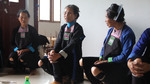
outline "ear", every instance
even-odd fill
[[[76,20],[78,15],[76,14],[75,14],[75,18]]]
[[[18,19],[19,21],[19,16]]]

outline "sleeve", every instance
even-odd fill
[[[32,46],[32,44],[31,44],[28,46],[27,47],[31,52],[35,52],[35,50]]]
[[[38,41],[38,36],[39,38],[37,30],[33,27],[31,27],[31,31],[29,32],[31,32],[32,40],[29,46],[26,47],[31,50],[33,52],[36,50],[39,44]]]
[[[69,52],[73,52],[72,51],[76,44],[82,42],[82,40],[83,40],[85,36],[83,32],[83,30],[81,26],[77,26],[74,31],[73,35],[70,40],[69,44],[66,44],[68,45],[59,52],[65,59],[67,57]]]
[[[149,44],[150,38],[150,34],[149,36],[150,32],[149,34],[148,29],[144,31],[141,36],[139,40],[133,49],[127,60],[130,59],[134,59],[138,57],[142,56],[142,55],[144,51],[147,46],[148,42]]]
[[[19,49],[18,48],[19,47],[14,48],[14,52],[15,52]]]
[[[61,49],[61,45],[63,37],[64,30],[64,26],[62,26],[59,33],[55,44],[54,49],[56,53],[60,53],[59,52]]]
[[[121,54],[115,57],[110,57],[108,58],[108,62],[117,62],[118,63],[125,62],[127,58],[131,52],[134,44],[135,44],[135,36],[133,32],[131,32],[127,33],[125,36],[124,34],[123,41],[122,50]]]
[[[19,50],[18,49],[18,48],[15,42],[15,36],[17,32],[17,28],[15,28],[12,33],[11,42],[11,46],[14,50],[15,51]]]

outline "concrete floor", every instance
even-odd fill
[[[25,80],[25,76],[28,76],[29,76],[29,78],[29,80],[31,84],[51,84],[49,83],[53,81],[53,76],[50,75],[43,71],[41,68],[37,69],[37,74],[36,75],[32,75],[30,76],[28,75],[30,74],[14,74],[10,72],[14,72],[13,71],[11,68],[6,68],[2,71],[4,72],[0,72],[0,84],[2,84],[1,81],[12,81],[17,83],[10,83],[13,84],[24,84]],[[84,81],[83,84],[90,84],[90,82],[88,81]]]

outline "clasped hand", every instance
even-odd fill
[[[100,59],[95,62],[94,63],[95,65],[108,62],[109,61],[105,60]]]
[[[54,53],[56,52],[53,50],[51,50],[48,54],[48,58],[51,64],[52,63],[56,63],[57,62],[57,58],[58,59],[62,56],[58,53]]]
[[[143,61],[139,58],[138,58],[133,61],[130,60],[132,59],[129,59],[128,64],[128,66],[130,70],[135,77],[140,77],[145,75],[143,74],[147,72],[150,71],[150,64],[149,64],[145,62],[141,62]]]

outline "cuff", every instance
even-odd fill
[[[68,55],[65,51],[62,50],[58,53],[60,54],[66,59]]]
[[[99,59],[102,59],[104,57],[100,56]]]
[[[35,52],[35,49],[31,46],[28,47],[28,48],[31,52]]]
[[[14,48],[14,49],[15,53],[18,49],[18,47]]]
[[[108,60],[108,62],[112,62],[112,57],[109,57]]]
[[[134,53],[132,53],[128,56],[127,61],[130,59],[134,60],[135,59],[138,57],[140,57],[140,56]]]

